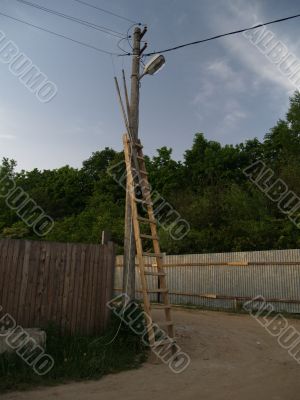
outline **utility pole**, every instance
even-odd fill
[[[127,180],[126,193],[125,224],[124,243],[123,293],[127,294],[130,300],[135,299],[135,254],[136,252],[132,218],[131,199],[130,189]],[[130,116],[128,116],[129,120],[129,134],[132,140],[136,142],[138,140],[139,118],[140,76],[140,57],[146,46],[141,50],[141,41],[147,30],[146,26],[143,31],[137,26],[134,31],[133,40],[132,72],[131,77]]]

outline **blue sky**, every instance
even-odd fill
[[[42,104],[10,72],[7,65],[0,63],[0,157],[8,157],[17,160],[19,169],[41,169],[58,168],[67,164],[77,167],[94,152],[108,146],[121,151],[124,128],[115,91],[113,79],[115,71],[119,76],[123,66],[129,78],[130,62],[129,57],[110,57],[0,16],[1,29],[9,40],[13,40],[19,48],[58,87],[58,94],[50,103]],[[161,72],[153,77],[145,77],[142,82],[141,95],[140,136],[147,154],[154,155],[156,149],[163,146],[172,147],[175,159],[181,159],[185,150],[191,147],[196,132],[203,132],[208,139],[234,144],[256,137],[262,139],[265,134],[287,110],[289,97],[295,88],[287,78],[283,77],[272,63],[241,35],[217,40],[166,54],[167,65]],[[232,0],[88,0],[89,2],[135,20],[147,23],[149,28],[147,39],[150,50],[157,50],[262,22],[295,14],[300,12],[300,3],[295,0],[262,0],[258,1]],[[21,4],[15,0],[2,0],[1,11],[13,16],[109,51],[119,52],[116,38],[79,25]],[[79,4],[73,0],[31,0],[40,5],[124,32],[129,28],[130,23]],[[300,59],[299,18],[291,21],[269,26],[275,35]]]

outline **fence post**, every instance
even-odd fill
[[[114,290],[115,270],[116,258],[115,249],[116,249],[115,245],[111,240],[104,244],[106,245],[109,252],[109,256],[107,260],[108,263],[107,268],[107,277],[108,275],[106,290],[106,300],[109,301],[114,297]],[[110,321],[111,317],[111,311],[107,306],[107,304],[105,304],[105,324],[106,328]]]
[[[111,241],[111,232],[107,231],[103,230],[105,231],[102,231],[102,233],[101,244],[104,245]]]

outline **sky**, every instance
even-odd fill
[[[0,158],[7,157],[17,161],[19,170],[60,168],[66,164],[77,168],[96,151],[111,147],[118,151],[122,150],[122,135],[125,130],[113,81],[114,74],[121,78],[122,67],[130,79],[130,57],[110,56],[9,19],[0,15],[1,30],[5,35],[5,40],[12,40],[26,57],[57,86],[58,93],[50,102],[42,103],[11,72],[7,63],[0,62]],[[146,154],[153,156],[158,148],[165,146],[173,148],[173,158],[180,160],[187,149],[191,148],[195,134],[202,131],[207,139],[219,141],[223,144],[236,144],[255,137],[261,139],[287,111],[290,97],[296,88],[270,60],[242,35],[238,34],[165,54],[166,67],[155,76],[145,76],[141,83],[140,124],[140,136]],[[251,26],[255,24],[300,13],[300,3],[295,0],[85,0],[90,3],[138,22],[147,23],[148,31],[146,37],[149,51],[156,51],[184,43]],[[15,0],[1,0],[1,12],[111,52],[119,54],[118,38],[28,6]],[[31,0],[37,4],[126,34],[131,25],[130,22],[85,6],[73,0]],[[300,58],[300,18],[268,26],[275,36],[286,45],[289,52]],[[122,41],[121,46],[128,50],[127,41]]]

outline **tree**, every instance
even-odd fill
[[[191,226],[188,234],[181,240],[175,240],[170,234],[170,226],[159,224],[159,232],[163,251],[170,253],[191,253],[296,248],[300,246],[300,238],[299,231],[286,216],[282,214],[275,203],[270,200],[244,175],[243,169],[260,159],[274,171],[274,179],[281,178],[291,190],[300,197],[300,137],[299,132],[300,122],[300,95],[298,91],[291,99],[286,118],[278,121],[261,142],[256,138],[234,146],[207,140],[203,133],[197,133],[191,148],[186,151],[182,163],[172,159],[172,148],[162,147],[152,158],[144,156],[152,188],[161,196],[160,204],[168,204],[163,216],[168,218],[168,210],[187,222]],[[122,252],[123,241],[126,173],[123,152],[117,152],[112,149],[105,148],[96,152],[78,169],[67,166],[58,169],[41,171],[37,170],[16,172],[16,161],[4,158],[0,167],[0,180],[7,175],[56,221],[54,228],[44,239],[48,240],[99,243],[102,229],[111,231],[113,240],[117,243],[119,252]],[[5,197],[0,197],[0,236],[5,237],[41,239],[36,237],[33,231],[20,221],[15,211],[6,204]]]

